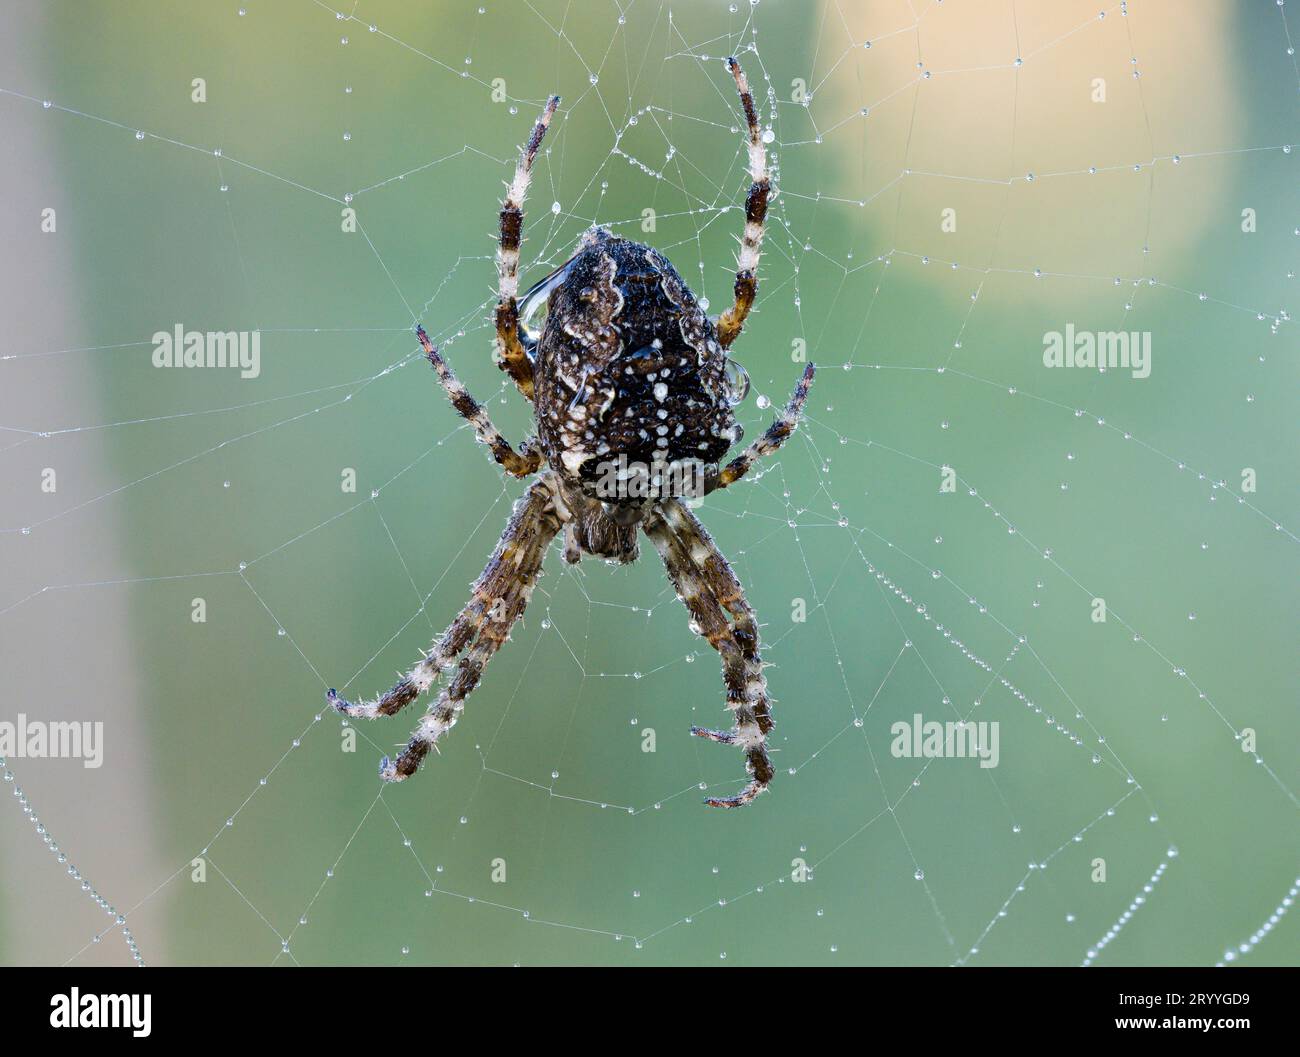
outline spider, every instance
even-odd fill
[[[712,321],[672,265],[657,251],[596,226],[582,235],[571,259],[517,300],[523,206],[536,156],[560,99],[550,97],[520,157],[500,214],[496,332],[497,363],[534,407],[536,433],[515,450],[459,381],[420,325],[415,333],[450,400],[507,475],[535,479],[517,503],[468,603],[418,663],[389,690],[371,702],[349,703],[330,688],[327,702],[348,717],[392,716],[422,695],[464,655],[396,760],[382,759],[380,777],[395,782],[414,774],[429,751],[458,720],[466,699],[528,605],[549,546],[562,533],[564,561],[576,564],[585,554],[624,564],[638,558],[638,529],[652,541],[696,631],[720,654],[731,729],[690,728],[693,735],[744,749],[748,782],[738,794],[705,800],[712,807],[746,806],[766,789],[774,774],[765,743],[773,724],[755,614],[734,571],[682,497],[687,492],[661,486],[684,479],[671,471],[699,467],[690,477],[697,496],[728,487],[746,474],[755,461],[778,450],[796,428],[815,370],[809,362],[787,406],[760,438],[720,469],[720,460],[743,435],[732,410],[748,386],[747,375],[727,357],[755,301],[757,267],[771,183],[753,98],[739,62],[727,58],[748,125],[749,188],[732,307]],[[542,331],[530,329],[534,315],[546,308]]]

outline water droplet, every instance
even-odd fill
[[[750,378],[744,367],[734,360],[728,360],[725,371],[725,381],[726,397],[730,406],[735,406],[744,400],[750,390]]]
[[[568,261],[526,292],[519,304],[520,325],[527,337],[534,341],[541,340],[541,326],[540,317],[536,326],[532,325],[539,312],[544,315],[549,303],[549,297],[555,288],[562,284],[567,276],[572,262]]]

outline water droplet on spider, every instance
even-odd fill
[[[520,325],[526,337],[535,342],[541,339],[541,322],[549,303],[549,297],[553,290],[562,283],[569,273],[571,262],[567,262],[536,284],[525,293],[519,304]],[[559,211],[557,202],[553,211]],[[536,317],[537,323],[533,324]]]
[[[726,398],[731,406],[735,406],[744,400],[750,390],[750,378],[744,367],[734,360],[728,360],[725,370],[725,382]]]
[[[762,131],[761,139],[764,144],[768,144],[773,143],[776,137],[774,131],[769,128]]]

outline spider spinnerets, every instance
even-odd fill
[[[417,664],[375,701],[351,703],[330,688],[326,699],[345,716],[371,718],[394,714],[426,692],[443,673],[454,671],[396,759],[383,758],[380,775],[391,782],[407,778],[459,717],[465,700],[529,603],[549,544],[562,534],[564,560],[576,564],[585,554],[624,564],[637,559],[639,531],[651,540],[697,632],[720,654],[731,727],[727,731],[692,727],[692,734],[743,749],[749,781],[736,795],[707,798],[710,806],[735,807],[750,803],[774,777],[765,741],[773,725],[755,615],[733,570],[684,499],[701,497],[736,482],[757,459],[774,453],[796,428],[815,370],[808,364],[788,405],[761,437],[723,467],[718,463],[743,434],[732,413],[749,380],[728,354],[752,307],[771,180],[752,95],[738,61],[728,58],[747,121],[750,185],[732,307],[712,321],[685,282],[660,252],[597,227],[585,233],[568,261],[518,300],[518,267],[525,196],[535,158],[560,99],[551,96],[520,157],[501,212],[495,340],[498,363],[534,407],[537,433],[515,450],[453,373],[421,326],[415,332],[451,402],[505,471],[516,478],[537,476],[515,507],[496,548],[461,612]],[[544,307],[547,315],[539,332],[531,324]]]

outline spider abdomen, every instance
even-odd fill
[[[589,496],[617,504],[642,500],[646,492],[618,483],[666,476],[671,467],[677,479],[692,479],[720,459],[742,435],[731,412],[736,390],[728,382],[727,357],[698,301],[670,263],[656,251],[598,228],[585,234],[573,259],[547,282],[548,317],[536,349],[537,422],[544,453],[553,469]],[[671,484],[665,494],[679,494]]]

